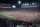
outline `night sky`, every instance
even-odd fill
[[[0,3],[4,3],[11,4],[15,4],[19,1],[17,0],[0,0]],[[28,2],[29,3],[34,2],[38,2],[38,0],[19,0],[23,3],[27,3]]]

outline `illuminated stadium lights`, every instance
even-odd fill
[[[29,5],[29,3],[26,4]]]
[[[25,5],[27,5],[26,2]]]
[[[14,5],[11,7],[16,8],[16,6]]]
[[[34,5],[34,3],[31,4]]]
[[[22,4],[25,5],[29,5],[29,3],[24,3],[26,4]]]
[[[21,2],[22,1],[18,1],[19,5]]]

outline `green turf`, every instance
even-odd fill
[[[10,18],[14,18],[16,17],[8,14],[0,14],[2,16],[4,16]]]

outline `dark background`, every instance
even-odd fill
[[[12,4],[16,4],[19,0],[4,0],[0,0],[0,3]],[[40,1],[40,0],[20,0],[23,4],[24,3],[30,3],[34,2],[39,3]]]

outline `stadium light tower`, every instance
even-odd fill
[[[11,7],[16,8],[16,6],[14,5]]]
[[[19,0],[18,3],[19,4],[21,4],[21,1]]]

